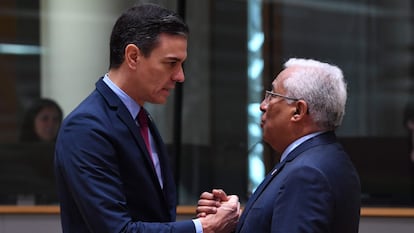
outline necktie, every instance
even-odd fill
[[[163,183],[161,174],[161,170],[157,154],[153,155],[149,140],[149,132],[148,123],[149,117],[148,119],[148,114],[144,108],[142,107],[139,112],[137,118],[140,128],[140,132],[145,142],[148,151],[150,155],[150,158],[155,169],[158,179],[161,188],[163,188]]]
[[[143,108],[142,107],[138,114],[138,122],[140,126],[140,132],[144,140],[148,151],[151,156],[151,161],[152,159],[152,154],[151,147],[149,141],[149,136],[148,129],[149,131],[148,124],[148,116],[146,110]]]

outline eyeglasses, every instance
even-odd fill
[[[264,101],[265,105],[268,105],[270,102],[272,98],[279,97],[289,100],[295,101],[299,101],[300,99],[292,97],[290,97],[283,95],[270,91],[266,91]]]

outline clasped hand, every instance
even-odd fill
[[[227,195],[223,190],[219,189],[213,189],[211,193],[207,192],[202,193],[200,197],[196,211],[197,212],[197,216],[200,220],[203,226],[203,232],[206,233],[212,232],[219,233],[223,233],[230,232],[234,231],[240,216],[240,204],[239,199],[237,195]]]

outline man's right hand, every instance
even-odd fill
[[[223,233],[230,232],[234,231],[240,216],[240,204],[238,196],[234,195],[226,195],[223,190],[213,190],[212,193],[204,192],[200,197],[199,203],[197,209],[197,215],[203,227],[203,232],[206,233],[214,232],[217,233]]]
[[[216,209],[220,207],[222,202],[227,201],[229,199],[226,193],[221,189],[213,189],[211,193],[209,192],[203,192],[200,196],[200,200],[199,198],[197,209],[196,208],[197,217],[204,217],[209,214],[214,214],[218,211]]]

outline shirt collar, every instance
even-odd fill
[[[103,78],[103,80],[114,93],[119,97],[130,113],[133,119],[135,119],[140,109],[141,108],[139,104],[137,103],[121,89],[115,84],[112,81],[109,77],[108,73],[106,73]]]
[[[321,131],[313,133],[304,136],[296,140],[288,146],[282,154],[281,157],[280,162],[282,162],[288,155],[288,154],[301,144],[307,140],[321,134],[325,132],[326,131]]]

